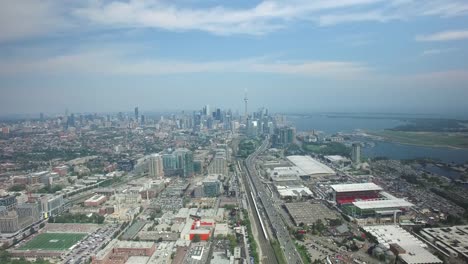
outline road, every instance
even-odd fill
[[[292,240],[284,222],[281,216],[276,209],[270,193],[261,181],[257,170],[255,166],[255,159],[269,147],[269,140],[268,138],[263,141],[261,146],[245,160],[245,166],[247,170],[247,174],[251,180],[256,196],[263,206],[264,211],[268,217],[267,220],[272,228],[280,244],[288,263],[302,264],[302,260]]]

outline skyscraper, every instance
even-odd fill
[[[351,157],[352,161],[354,164],[358,164],[360,163],[361,155],[361,144],[356,142],[352,144],[352,150]]]
[[[286,146],[291,144],[294,143],[295,137],[295,130],[293,127],[289,127],[285,126],[287,127],[280,127],[275,130],[275,134],[273,138],[273,144],[276,146]]]
[[[139,117],[139,111],[138,107],[135,107],[134,112],[135,116],[135,120],[138,121]]]
[[[210,107],[211,106],[207,105],[203,108],[203,115],[206,116],[210,115]]]
[[[149,161],[149,176],[152,177],[162,178],[164,175],[164,170],[163,159],[161,155],[159,154],[152,154]]]
[[[175,155],[176,159],[176,168],[180,170],[181,170],[181,176],[184,177],[191,177],[193,174],[193,152],[188,149],[184,148],[180,148],[175,150],[173,154]]]
[[[177,167],[176,165],[177,161],[175,155],[172,153],[165,153],[162,155],[163,163],[163,167],[165,175],[166,176],[172,176],[176,174]]]

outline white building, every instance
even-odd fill
[[[316,160],[309,156],[299,156],[295,155],[297,156],[288,156],[287,159],[302,170],[306,175],[319,177],[317,176],[330,176],[335,174],[335,171],[329,167],[322,163]]]
[[[434,264],[443,263],[443,262],[426,249],[427,245],[402,228],[396,225],[379,225],[375,226],[364,226],[363,229],[368,232],[377,239],[378,243],[383,245],[387,249],[397,252],[397,258],[399,259],[399,263],[414,264]]]

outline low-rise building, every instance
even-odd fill
[[[438,264],[444,262],[438,258],[426,249],[427,245],[422,242],[401,227],[394,225],[378,225],[376,226],[364,226],[363,229],[375,237],[378,242],[384,248],[392,252],[397,256],[399,263],[410,264]]]
[[[154,242],[145,242],[125,241],[121,241],[114,239],[107,246],[92,257],[92,264],[123,264],[132,256],[144,256],[149,257],[153,255],[156,250],[156,246]]]
[[[103,195],[95,195],[89,198],[90,199],[85,200],[84,205],[86,206],[93,207],[98,206],[104,203],[107,199],[107,197]]]
[[[421,231],[421,235],[423,236],[431,242],[441,251],[453,257],[459,257],[468,262],[468,224],[463,226],[458,226],[438,228],[425,228]]]

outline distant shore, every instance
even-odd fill
[[[407,145],[426,147],[446,148],[455,149],[468,149],[468,133],[456,133],[434,132],[411,132],[388,130],[384,130],[382,131],[366,131],[367,134],[380,137],[387,141]]]

